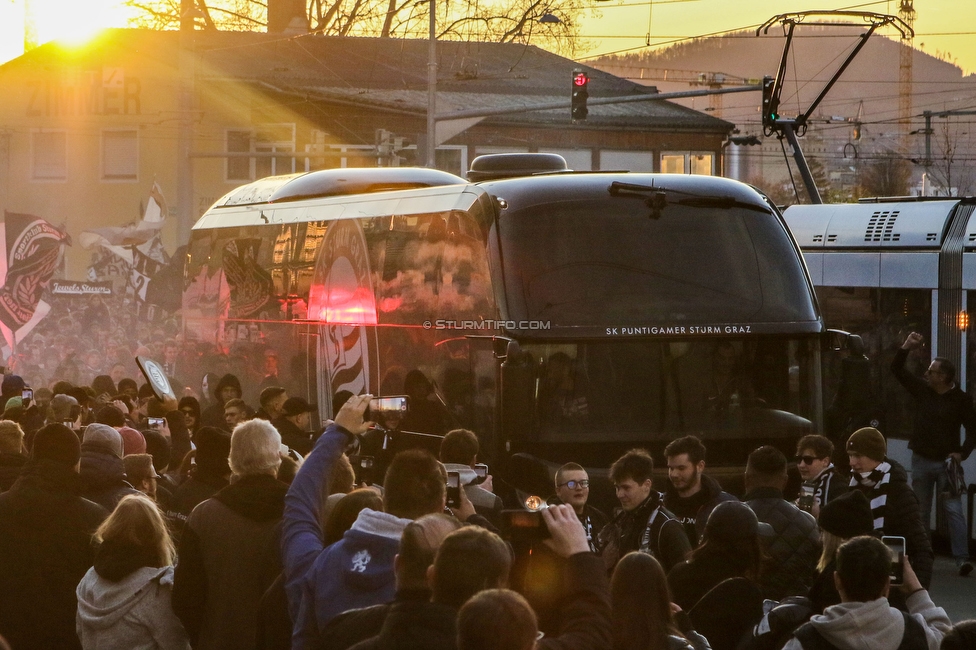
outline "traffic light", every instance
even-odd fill
[[[573,72],[573,78],[571,96],[571,117],[573,121],[578,121],[585,120],[588,114],[587,102],[589,77],[582,69],[575,69]]]
[[[762,124],[765,129],[769,129],[773,128],[775,121],[779,119],[778,110],[778,101],[774,101],[773,93],[774,85],[774,78],[767,76],[763,78],[762,87]]]

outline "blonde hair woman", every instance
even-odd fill
[[[76,629],[83,648],[169,649],[186,649],[190,647],[188,638],[181,623],[173,613],[171,605],[174,549],[172,540],[157,506],[145,495],[130,495],[123,498],[95,533],[95,540],[99,545],[94,563],[77,587],[78,608],[76,622]]]

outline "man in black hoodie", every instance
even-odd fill
[[[723,491],[717,481],[709,476],[704,475],[706,448],[697,436],[689,435],[672,441],[666,447],[664,453],[667,460],[669,482],[664,495],[664,505],[685,527],[685,532],[693,546],[697,546],[703,533],[708,516],[719,502],[737,500],[733,495]]]
[[[214,401],[201,415],[201,425],[206,426],[211,426],[219,429],[225,427],[224,406],[228,400],[241,398],[243,393],[240,381],[235,375],[228,373],[220,379],[213,391]]]
[[[80,444],[74,432],[60,424],[50,424],[40,429],[34,439],[31,459],[12,488],[0,496],[0,631],[12,648],[55,648],[67,650],[81,647],[75,629],[77,603],[75,589],[94,561],[91,536],[108,513],[98,505],[80,497],[79,472]]]

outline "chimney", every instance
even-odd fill
[[[268,0],[268,33],[287,34],[303,34],[308,32],[308,23],[305,0]]]

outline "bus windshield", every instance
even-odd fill
[[[499,222],[499,242],[504,266],[506,295],[510,318],[550,321],[555,326],[587,326],[725,323],[782,323],[818,320],[802,268],[784,227],[773,214],[737,207],[694,207],[671,204],[656,214],[641,197],[608,195],[604,198],[544,203],[501,215]]]
[[[559,446],[597,444],[606,450],[610,462],[614,454],[635,445],[658,448],[677,437],[693,433],[704,440],[720,464],[739,461],[762,440],[795,441],[797,436],[813,432],[818,410],[819,351],[816,337],[794,338],[780,336],[681,340],[618,340],[605,342],[526,344],[522,349],[531,355],[538,376],[536,398],[539,433],[534,442],[557,457]]]

